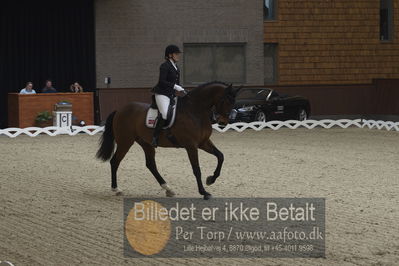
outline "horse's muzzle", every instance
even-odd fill
[[[228,124],[229,120],[228,118],[220,117],[218,117],[217,122],[219,125],[226,126]]]

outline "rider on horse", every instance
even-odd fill
[[[181,52],[178,46],[174,45],[168,45],[165,50],[165,62],[161,64],[160,68],[160,72],[158,84],[152,89],[155,95],[155,99],[158,109],[161,114],[157,121],[153,136],[152,144],[153,148],[158,146],[158,138],[167,118],[167,114],[169,105],[171,100],[175,97],[175,91],[181,91],[185,92],[184,88],[180,86],[180,71],[176,64],[179,60],[180,54]]]
[[[131,147],[136,142],[141,146],[145,154],[146,165],[159,184],[166,192],[166,196],[174,196],[175,192],[171,189],[158,171],[155,159],[155,148],[158,144],[158,137],[167,117],[167,112],[170,101],[176,95],[182,94],[186,91],[179,85],[179,70],[176,65],[180,52],[179,47],[170,45],[166,48],[165,57],[166,61],[160,67],[160,75],[158,84],[153,90],[158,108],[161,114],[154,133],[143,123],[146,119],[150,105],[141,103],[132,102],[113,112],[107,118],[104,132],[101,138],[100,146],[96,156],[103,161],[110,160],[111,172],[111,187],[113,192],[120,194],[117,184],[117,171],[121,162]],[[179,105],[175,112],[178,118],[169,132],[179,145],[168,139],[166,134],[160,138],[159,146],[172,148],[180,147],[186,150],[197,184],[199,194],[203,195],[204,199],[209,199],[212,195],[206,191],[203,185],[198,153],[198,148],[217,157],[217,165],[213,175],[207,177],[206,182],[207,186],[213,184],[220,175],[224,159],[223,153],[209,140],[213,130],[210,117],[213,112],[217,122],[221,124],[228,124],[231,111],[234,106],[237,93],[241,88],[234,88],[233,86],[219,81],[213,81],[201,85],[193,89],[179,101]]]

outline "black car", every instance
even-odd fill
[[[245,88],[240,91],[236,98],[236,103],[230,115],[230,123],[239,122],[247,122],[260,121],[265,122],[267,121],[278,120],[282,121],[287,120],[298,120],[302,121],[307,119],[310,114],[310,103],[306,98],[299,96],[291,96],[279,94],[275,90],[268,88]]]

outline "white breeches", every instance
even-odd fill
[[[164,95],[159,94],[155,94],[155,97],[156,103],[161,114],[163,119],[166,120],[167,118],[167,114],[170,101],[169,97],[168,97]]]

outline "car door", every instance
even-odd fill
[[[296,106],[295,101],[291,98],[293,97],[288,97],[284,99],[285,111],[285,120],[296,120],[297,118],[298,111],[298,107]]]
[[[269,117],[271,120],[284,120],[285,118],[285,107],[284,102],[278,94],[277,92],[273,91],[270,97],[267,101],[267,105],[269,110],[270,110]]]

